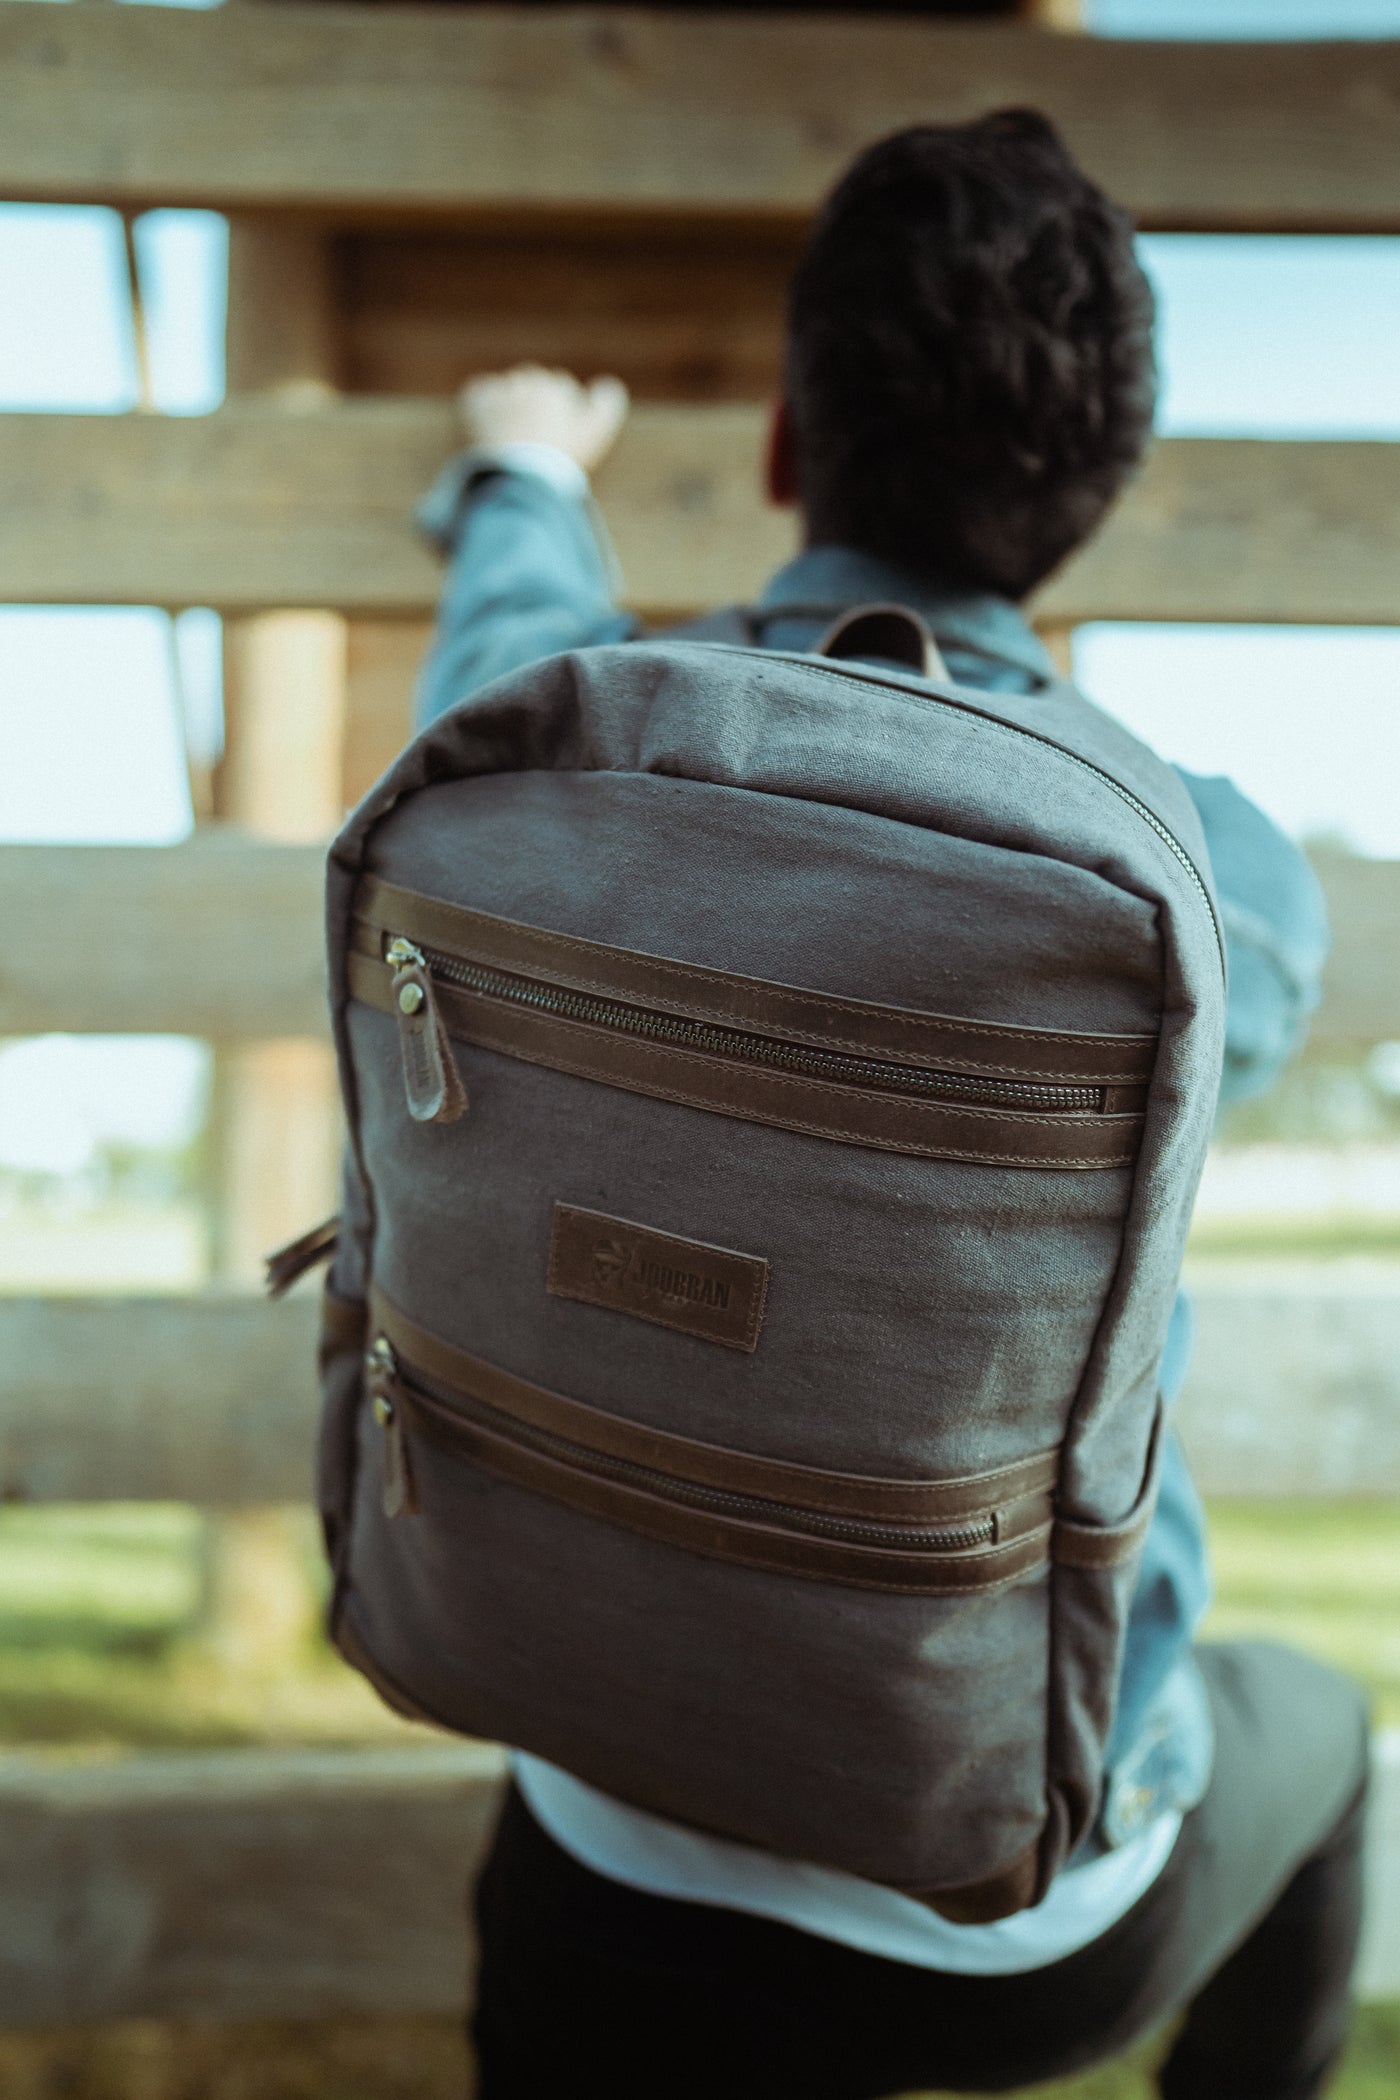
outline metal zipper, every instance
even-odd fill
[[[366,1354],[366,1368],[373,1409],[385,1436],[384,1506],[391,1517],[416,1507],[411,1491],[405,1496],[402,1483],[411,1478],[404,1441],[403,1399],[426,1413],[450,1435],[460,1416],[511,1442],[583,1472],[639,1489],[683,1506],[772,1524],[811,1536],[831,1538],[868,1546],[929,1553],[964,1551],[996,1543],[1000,1531],[995,1511],[958,1525],[939,1529],[883,1525],[844,1518],[687,1482],[655,1468],[593,1451],[557,1434],[517,1422],[485,1404],[457,1394],[449,1407],[407,1377],[386,1336],[377,1336]]]
[[[1191,881],[1211,919],[1222,972],[1227,970],[1225,943],[1220,919],[1202,877],[1183,845],[1146,804],[1107,771],[1046,736],[995,715],[986,715],[882,677],[875,681],[922,704],[964,714],[973,713],[997,727],[1042,744],[1103,783],[1141,818],[1176,858]],[[855,683],[838,666],[804,654],[798,660],[831,676],[845,676],[848,683]]]
[[[1107,1089],[1103,1086],[1001,1079],[914,1067],[798,1044],[676,1016],[509,973],[385,933],[383,959],[401,973],[412,970],[487,998],[709,1055],[830,1082],[945,1102],[1035,1113],[1104,1113]]]

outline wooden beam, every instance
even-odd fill
[[[218,1039],[325,1034],[326,1016],[320,925],[324,855],[316,848],[274,845],[215,828],[176,848],[0,845],[0,1035],[69,1032],[191,1033]]]
[[[635,10],[296,6],[171,14],[152,7],[117,16],[94,4],[36,17],[22,0],[0,9],[0,196],[406,217],[729,214],[791,220],[805,215],[860,146],[906,124],[963,119],[997,105],[1037,103],[1056,120],[1085,164],[1150,227],[1387,231],[1400,229],[1400,43],[1148,43],[1058,35],[1036,27],[733,14],[714,18]]]
[[[1232,1280],[1201,1265],[1189,1279],[1198,1323],[1191,1373],[1180,1403],[1179,1428],[1197,1478],[1206,1494],[1256,1498],[1400,1494],[1400,1290],[1372,1277],[1350,1282],[1344,1270],[1263,1265]]]
[[[180,1032],[229,1041],[325,1034],[326,1016],[322,962],[322,850],[274,844],[215,826],[177,847],[0,846],[0,1034]],[[1332,1055],[1400,1036],[1400,969],[1395,935],[1400,922],[1400,864],[1320,851],[1316,858],[1335,931],[1322,1008],[1311,1025],[1310,1044]],[[406,728],[410,663],[422,633],[410,628],[402,645],[402,679],[390,678],[381,663],[369,689],[389,713],[375,722],[386,764]],[[42,944],[32,937],[36,924],[46,930]]]
[[[302,1295],[271,1306],[255,1296],[230,1294],[202,1297],[0,1298],[0,1325],[7,1373],[0,1391],[0,1496],[27,1501],[181,1500],[224,1509],[311,1499],[315,1406],[315,1297]]]
[[[0,1495],[44,1501],[175,1499],[230,1506],[308,1497],[314,1420],[315,1296],[309,1290],[273,1307],[239,1295],[161,1299],[0,1299],[0,1357],[7,1371],[0,1397]],[[1199,1479],[1207,1493],[1258,1497],[1392,1495],[1400,1493],[1400,1291],[1390,1284],[1353,1284],[1324,1266],[1246,1272],[1239,1282],[1201,1270],[1192,1281],[1201,1332],[1179,1422]]]
[[[0,1759],[0,2027],[137,2019],[247,2022],[467,2013],[471,1959],[467,1893],[483,1857],[504,1790],[504,1758],[494,1746],[446,1742],[388,1750],[191,1752],[60,1763],[14,1752]],[[1357,1978],[1363,1999],[1400,1996],[1400,1730],[1376,1737],[1367,1843],[1367,1918]]]
[[[682,222],[659,234],[653,226],[554,229],[449,228],[426,231],[340,230],[329,240],[343,384],[353,394],[448,396],[469,376],[530,361],[589,375],[610,372],[622,377],[636,400],[764,400],[778,389],[787,290],[801,247],[797,231],[760,225],[692,225]]]
[[[445,1742],[391,1750],[212,1752],[62,1764],[11,1752],[0,1759],[0,2026],[127,2019],[309,2020],[463,2010],[470,1953],[466,1896],[498,1809],[503,1781],[503,1754],[492,1746]]]
[[[1370,859],[1328,849],[1317,849],[1311,855],[1325,894],[1334,943],[1324,973],[1324,1002],[1310,1030],[1310,1044],[1323,1051],[1339,1051],[1400,1037],[1400,861]]]
[[[440,566],[409,524],[412,504],[459,440],[448,402],[360,400],[317,409],[247,401],[206,418],[18,416],[0,418],[0,601],[213,604],[231,611],[318,605],[369,614],[427,614],[440,588]],[[1103,532],[1036,600],[1036,616],[1064,625],[1092,619],[1389,624],[1400,621],[1400,446],[1366,443],[1203,440],[1164,441]],[[656,616],[749,596],[796,545],[792,517],[764,506],[757,491],[762,411],[729,405],[639,407],[598,481],[598,493],[620,552],[630,602]]]

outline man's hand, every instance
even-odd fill
[[[568,373],[523,364],[507,372],[480,377],[467,383],[459,394],[459,409],[469,444],[488,447],[527,442],[551,446],[571,457],[586,472],[591,472],[613,446],[630,406],[628,390],[620,379],[605,376],[584,384]]]

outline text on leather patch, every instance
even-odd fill
[[[626,1314],[749,1353],[755,1349],[763,1316],[769,1270],[765,1259],[682,1238],[604,1214],[556,1203],[546,1286],[551,1294]]]

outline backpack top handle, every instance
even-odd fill
[[[886,658],[907,666],[925,678],[946,681],[949,672],[926,622],[910,608],[892,602],[867,604],[853,608],[839,616],[815,643],[813,653],[834,660]]]

